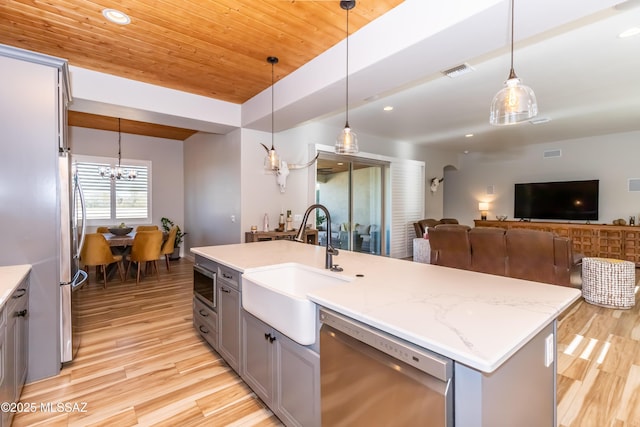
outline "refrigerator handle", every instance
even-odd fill
[[[78,179],[77,174],[74,174],[74,185],[78,192],[80,200],[81,209],[82,227],[80,240],[78,245],[77,252],[74,256],[78,259],[84,243],[86,232],[86,208],[84,196],[83,191]],[[75,200],[74,205],[75,207]],[[74,193],[75,196],[75,190]]]

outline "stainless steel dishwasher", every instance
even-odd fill
[[[344,316],[323,308],[320,312],[320,319],[323,323],[320,334],[321,392],[322,426],[340,426],[419,426],[424,427],[453,425],[453,364],[451,360]]]

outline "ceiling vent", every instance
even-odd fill
[[[442,71],[442,73],[446,76],[451,78],[455,78],[468,73],[469,73],[476,70],[468,64],[464,62],[464,64],[459,65],[449,69]]]
[[[543,158],[554,158],[561,157],[562,155],[562,153],[561,149],[556,149],[554,150],[547,150],[543,152]]]

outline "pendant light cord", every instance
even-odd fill
[[[511,64],[510,73],[508,79],[512,79],[517,78],[516,74],[515,73],[513,64],[514,62],[514,8],[515,0],[511,0],[511,56],[510,61],[511,59]]]
[[[271,97],[271,105],[272,109],[271,120],[271,133],[272,151],[274,148],[274,66],[275,62],[271,60],[272,70],[272,76]]]
[[[121,120],[122,119],[118,118],[118,144],[119,148],[118,155],[118,166],[120,169],[121,163]]]
[[[348,123],[349,115],[349,9],[346,9],[346,127],[349,127],[349,121]]]

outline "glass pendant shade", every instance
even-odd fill
[[[536,98],[532,89],[527,86],[521,84],[520,79],[513,73],[505,83],[505,87],[496,94],[492,100],[490,114],[490,125],[509,125],[529,120],[537,115],[538,109]]]
[[[537,101],[533,90],[527,86],[522,85],[514,70],[514,16],[515,0],[511,0],[511,50],[510,54],[511,66],[509,76],[505,83],[505,87],[498,92],[494,97],[491,104],[490,113],[490,124],[499,126],[506,125],[510,125],[529,120],[537,115],[538,111]]]
[[[358,153],[359,150],[357,134],[351,130],[347,122],[344,129],[338,136],[336,140],[335,149],[335,153],[340,154],[353,154]]]
[[[349,125],[349,41],[349,10],[355,7],[355,0],[350,1],[340,1],[340,7],[346,11],[346,78],[345,107],[346,121],[345,126],[341,133],[337,136],[334,151],[337,154],[355,154],[359,152],[358,140],[356,133],[352,131]]]
[[[275,150],[272,145],[272,147],[268,152],[267,156],[265,157],[264,164],[265,169],[272,170],[277,170],[279,167],[279,158]]]

